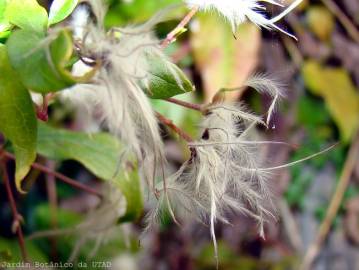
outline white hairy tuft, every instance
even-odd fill
[[[261,73],[257,73],[249,78],[244,84],[244,85],[252,88],[256,90],[261,94],[267,94],[273,98],[272,102],[268,110],[267,115],[266,123],[267,125],[268,126],[271,119],[278,103],[285,95],[283,90],[283,85],[277,80],[273,78],[266,74]]]
[[[241,104],[215,104],[208,107],[207,113],[202,122],[202,137],[197,141],[189,144],[192,154],[190,159],[184,163],[180,169],[167,180],[167,195],[177,215],[189,214],[195,216],[205,223],[209,225],[212,239],[217,253],[216,237],[214,231],[216,220],[229,223],[225,215],[229,212],[240,212],[253,218],[257,221],[260,235],[264,237],[263,226],[268,217],[275,216],[270,212],[273,208],[271,196],[267,181],[269,174],[266,170],[256,170],[262,166],[259,145],[272,142],[253,141],[254,127],[259,123],[264,123],[260,118],[245,110]],[[168,204],[164,195],[158,202],[158,208],[153,210],[148,217],[150,224],[157,220],[161,212],[162,204]]]
[[[261,27],[268,29],[275,29],[280,31],[296,39],[296,37],[282,29],[275,24],[300,4],[304,0],[296,0],[292,3],[283,11],[278,15],[270,19],[266,18],[265,14],[262,13],[267,9],[259,2],[266,2],[273,5],[279,6],[283,6],[276,0],[260,0],[262,1],[254,0],[184,0],[186,4],[190,7],[198,7],[200,10],[207,11],[215,10],[225,18],[231,25],[233,33],[235,32],[238,26],[248,20]]]
[[[140,163],[143,174],[152,191],[154,189],[155,176],[163,173],[163,167],[165,163],[163,144],[159,131],[157,120],[148,98],[140,86],[140,81],[144,84],[149,73],[149,66],[146,55],[150,54],[160,58],[166,58],[159,46],[159,42],[151,31],[154,25],[148,22],[143,25],[130,27],[113,29],[108,32],[104,30],[102,22],[104,11],[98,7],[100,1],[90,1],[93,9],[98,8],[96,13],[97,24],[89,22],[86,27],[86,33],[80,43],[80,54],[85,59],[91,58],[102,63],[92,84],[79,84],[65,92],[68,99],[78,105],[84,106],[92,113],[100,116],[110,132],[118,136],[127,148],[127,150],[135,153]],[[164,14],[159,14],[149,22],[157,23]]]

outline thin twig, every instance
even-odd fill
[[[52,170],[43,165],[36,163],[34,163],[30,166],[41,171],[47,174],[52,175],[58,179],[74,187],[97,196],[102,197],[102,193],[92,188],[80,183],[73,179],[62,174]],[[15,160],[15,156],[7,151],[3,151],[3,155],[8,158],[14,160]]]
[[[168,98],[163,100],[173,103],[183,107],[202,112],[202,105],[198,104],[196,104],[180,100],[173,98]]]
[[[156,115],[160,122],[169,127],[170,128],[182,138],[186,141],[189,142],[193,142],[193,140],[190,135],[189,135],[184,131],[173,123],[173,121],[167,118],[158,112],[156,112]]]
[[[190,11],[182,20],[176,27],[176,28],[171,31],[166,37],[166,39],[162,41],[161,46],[162,48],[166,48],[168,45],[174,41],[176,37],[184,28],[189,22],[192,18],[197,12],[199,8],[198,6],[194,6]]]
[[[357,28],[346,15],[338,6],[333,0],[322,0],[322,1],[333,14],[335,15],[346,30],[353,40],[359,43],[359,32]]]
[[[24,262],[28,262],[28,258],[23,234],[21,224],[23,219],[22,218],[17,209],[15,200],[12,191],[8,175],[8,172],[6,162],[6,158],[0,161],[3,174],[3,179],[11,208],[13,215],[13,223],[12,228],[13,232],[17,234],[18,238],[19,245],[21,252],[22,258]]]
[[[301,266],[300,269],[303,270],[311,269],[311,265],[318,254],[322,245],[326,238],[330,230],[333,220],[336,216],[348,185],[353,171],[356,166],[359,159],[359,134],[355,141],[352,145],[349,151],[339,182],[337,186],[334,194],[329,205],[325,218],[319,228],[319,230],[315,239],[308,248]]]

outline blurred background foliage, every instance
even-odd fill
[[[266,240],[259,239],[253,221],[243,216],[233,217],[233,226],[217,225],[220,269],[295,269],[302,256],[317,233],[347,156],[347,151],[359,127],[359,2],[355,0],[335,1],[341,13],[331,7],[332,1],[307,0],[294,12],[290,14],[281,22],[281,26],[298,36],[298,42],[275,32],[262,31],[252,24],[243,24],[233,36],[227,24],[212,14],[198,14],[191,23],[189,29],[166,49],[171,59],[181,67],[196,85],[197,93],[178,96],[184,100],[201,103],[209,101],[220,88],[239,87],[254,72],[267,72],[282,82],[288,97],[283,101],[273,121],[271,130],[262,130],[262,136],[274,140],[283,140],[299,146],[296,150],[275,147],[267,149],[268,164],[274,165],[296,160],[319,151],[337,142],[341,143],[332,150],[316,158],[275,174],[272,180],[280,218],[278,222],[268,223]],[[88,244],[80,250],[79,261],[113,260],[114,269],[216,269],[216,264],[213,255],[213,248],[207,228],[197,224],[186,224],[181,228],[174,224],[168,216],[158,231],[150,231],[140,237],[143,226],[141,219],[135,224],[126,224],[114,232],[105,245],[101,247],[94,257],[88,258],[94,245]],[[83,220],[85,212],[98,202],[93,196],[81,193],[60,182],[56,183],[58,207],[55,212],[48,202],[45,176],[32,172],[29,177],[38,178],[37,182],[26,196],[17,195],[17,203],[25,221],[24,228],[26,235],[42,230],[53,228],[68,228]],[[357,165],[334,225],[313,269],[359,269],[359,170]],[[107,27],[138,23],[149,19],[154,13],[171,4],[180,5],[168,14],[168,21],[161,23],[156,30],[159,37],[163,38],[187,12],[179,0],[110,0],[106,22]],[[55,238],[27,241],[26,245],[31,259],[38,261],[66,261],[70,255],[76,239],[67,235]],[[12,216],[3,184],[0,188],[0,261],[19,261],[20,255],[16,240],[11,231]],[[197,135],[200,114],[160,100],[153,100],[153,106],[193,136]],[[57,101],[51,106],[50,121],[56,125],[75,130],[92,128],[81,116]],[[101,188],[95,176],[74,160],[55,163],[58,170],[80,181]],[[264,114],[270,99],[247,89],[231,94],[230,100],[241,100],[259,114]],[[185,145],[178,144],[176,135],[164,131],[167,155],[173,170],[186,158]],[[48,7],[51,1],[42,0],[41,5]],[[277,8],[271,8],[269,12],[278,13]]]

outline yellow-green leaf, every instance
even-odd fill
[[[323,41],[327,41],[330,37],[334,29],[335,23],[335,19],[332,14],[329,10],[322,6],[314,6],[309,8],[307,12],[307,22],[310,29],[319,39]]]
[[[7,4],[7,1],[5,0],[0,0],[0,24],[4,23],[6,21],[5,18],[5,12]]]
[[[0,38],[6,38],[8,35],[8,31],[11,27],[11,25],[7,19],[6,20],[5,14],[7,3],[7,1],[5,0],[0,0]]]
[[[18,79],[18,75],[12,68],[9,62],[6,48],[4,45],[0,45],[0,126],[0,130],[12,143],[16,158],[16,170],[15,177],[17,189],[21,192],[21,181],[26,176],[30,169],[31,164],[33,163],[36,157],[36,146],[37,126],[36,117],[30,94],[21,83]]]
[[[338,126],[341,134],[342,141],[349,142],[358,129],[359,125],[359,97],[358,90],[354,85],[348,73],[345,69],[339,68],[326,67],[315,61],[307,61],[304,65],[302,70],[306,85],[311,92],[324,98],[326,104],[334,120]]]
[[[7,2],[5,14],[5,18],[11,23],[23,29],[30,30],[43,33],[45,32],[47,28],[48,16],[46,10],[35,0],[12,0]]]

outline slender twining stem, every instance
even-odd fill
[[[12,191],[8,175],[6,160],[5,156],[1,161],[1,166],[3,175],[3,179],[11,208],[13,216],[13,223],[12,228],[15,234],[16,231],[23,261],[27,263],[28,259],[23,233],[21,225],[22,220],[23,220],[17,209],[15,200]]]
[[[180,33],[189,22],[192,18],[197,12],[199,8],[198,6],[194,6],[190,11],[181,21],[176,27],[176,28],[172,30],[168,35],[167,33],[166,39],[162,41],[161,46],[163,48],[167,47],[167,46],[175,40],[177,35]]]
[[[190,135],[189,135],[184,131],[174,124],[173,121],[167,118],[158,112],[156,112],[156,115],[159,121],[163,124],[167,126],[180,136],[183,139],[188,142],[193,142],[193,140]]]
[[[30,166],[36,169],[42,171],[42,172],[47,174],[52,175],[58,179],[76,188],[92,194],[97,196],[102,197],[102,193],[92,188],[80,183],[73,179],[62,174],[52,170],[43,165],[36,163],[34,163]],[[9,152],[3,151],[3,155],[7,158],[14,160],[15,160],[15,156]]]
[[[203,105],[197,104],[192,103],[180,100],[173,98],[168,98],[163,100],[173,103],[183,107],[198,111],[202,112],[202,109]]]
[[[356,166],[359,159],[359,134],[355,141],[352,145],[350,149],[340,178],[334,194],[329,205],[326,215],[323,221],[320,226],[316,237],[307,250],[302,264],[300,268],[302,270],[306,270],[311,269],[311,265],[318,254],[322,245],[326,238],[330,230],[333,221],[336,216],[339,209],[344,196],[346,190],[349,184],[352,173]]]

